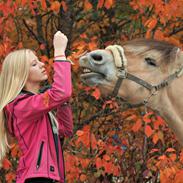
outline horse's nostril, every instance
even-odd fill
[[[102,56],[97,54],[91,54],[91,57],[96,61],[101,61],[102,60]]]

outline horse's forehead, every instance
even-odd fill
[[[128,54],[132,56],[132,55],[136,56],[149,57],[156,59],[156,58],[160,58],[162,56],[162,52],[160,50],[156,49],[149,49],[149,47],[145,45],[143,46],[139,46],[127,45],[129,46],[125,47],[126,54]]]

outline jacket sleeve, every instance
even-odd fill
[[[62,137],[71,137],[73,134],[73,121],[72,110],[70,104],[66,104],[68,105],[60,105],[57,109],[56,117],[59,124],[59,136]]]
[[[39,94],[32,95],[27,97],[22,100],[18,101],[15,108],[15,113],[22,117],[23,119],[30,120],[34,119],[35,120],[39,118],[45,113],[49,112],[50,110],[55,109],[60,105],[69,100],[70,97],[72,92],[71,75],[71,66],[70,62],[56,61],[54,63],[54,72],[52,88],[43,93]]]

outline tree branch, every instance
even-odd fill
[[[170,32],[168,36],[171,36],[178,33],[179,32],[183,31],[183,27],[181,27],[177,29],[174,29],[171,33]]]

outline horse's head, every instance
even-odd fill
[[[88,85],[97,85],[101,89],[101,93],[105,95],[109,95],[113,92],[117,82],[120,74],[121,74],[120,70],[125,70],[125,74],[129,73],[129,77],[124,78],[122,84],[119,88],[118,95],[128,100],[133,103],[140,102],[145,98],[147,98],[154,89],[153,86],[157,86],[169,76],[183,67],[183,55],[180,49],[170,44],[158,41],[152,40],[133,40],[122,45],[122,47],[112,48],[108,47],[107,49],[103,50],[96,50],[86,54],[80,58],[80,65],[83,69],[81,76],[82,81]],[[130,75],[137,77],[138,79],[131,78]],[[121,58],[122,62],[123,63],[119,63]],[[143,80],[145,83],[144,85]]]

